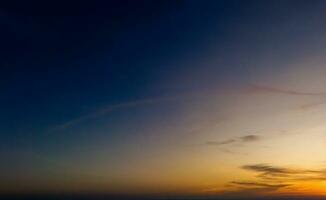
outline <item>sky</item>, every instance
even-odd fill
[[[298,1],[283,0],[263,1],[237,1],[189,0],[179,1],[115,0],[111,1],[82,1],[58,2],[10,1],[0,5],[0,137],[0,194],[88,194],[167,195],[233,197],[326,196],[326,66],[326,2],[314,0]]]

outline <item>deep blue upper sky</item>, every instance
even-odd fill
[[[20,137],[34,138],[53,125],[63,123],[105,105],[114,104],[152,97],[166,93],[170,95],[179,92],[180,87],[162,88],[157,87],[158,82],[182,71],[192,71],[192,67],[177,68],[169,63],[187,59],[191,63],[197,57],[201,57],[217,44],[222,58],[231,64],[241,54],[250,57],[251,51],[260,50],[260,41],[267,46],[290,38],[295,30],[285,27],[280,37],[274,33],[256,36],[257,33],[265,32],[267,27],[271,27],[304,8],[316,7],[312,4],[300,1],[292,2],[275,1],[265,4],[253,1],[105,1],[51,2],[40,2],[36,3],[22,1],[18,3],[12,2],[3,4],[0,11],[1,37],[1,76],[0,129],[2,138],[14,141]],[[217,65],[212,73],[216,80],[226,78],[231,71],[240,72],[249,70],[245,67],[241,66]],[[305,33],[294,37],[293,42],[301,42],[301,37],[305,37]],[[247,34],[249,29],[250,35],[238,40],[242,33]],[[197,84],[186,86],[191,89]],[[234,58],[230,57],[231,51]],[[210,46],[214,40],[214,46]],[[288,51],[284,47],[282,51]]]
[[[205,2],[193,1],[106,1],[58,3],[39,2],[36,4],[24,1],[17,3],[9,3],[3,6],[0,12],[1,34],[1,108],[1,133],[4,138],[28,134],[42,131],[50,125],[57,124],[103,105],[135,100],[150,96],[156,95],[151,83],[159,78],[161,73],[179,71],[175,67],[168,65],[170,59],[179,59],[183,56],[197,56],[205,51],[204,47],[212,36],[223,44],[232,30],[233,23],[239,23],[250,13],[250,2],[245,3],[237,1],[220,2],[210,1]],[[209,32],[214,29],[213,35]],[[249,4],[247,10],[245,4]],[[158,91],[159,94],[166,91]]]
[[[195,1],[97,1],[87,2],[83,1],[63,3],[53,2],[41,2],[35,3],[22,1],[18,3],[8,3],[2,6],[0,11],[1,35],[1,102],[1,131],[7,137],[28,132],[40,131],[49,125],[59,123],[103,104],[123,102],[143,98],[148,95],[152,96],[155,91],[151,84],[160,78],[160,74],[180,70],[169,64],[170,60],[181,60],[185,55],[189,57],[203,55],[208,48],[213,37],[215,43],[221,44],[221,50],[228,51],[229,46],[235,45],[227,41],[240,34],[233,31],[245,31],[246,27],[240,27],[245,23],[261,22],[262,18],[267,22],[272,23],[285,17],[306,5],[299,1],[294,4],[289,2],[275,1],[267,4],[251,1],[207,1],[203,2]],[[252,41],[240,41],[246,45],[257,45]],[[222,66],[217,71],[223,72],[228,70],[226,66]],[[160,94],[168,91],[157,91]]]
[[[162,126],[178,120],[182,121],[177,114],[181,110],[180,105],[162,105],[143,110],[134,107],[160,102],[163,99],[196,92],[217,90],[231,86],[245,86],[258,80],[260,74],[275,72],[296,59],[320,51],[325,43],[325,1],[242,1],[238,0],[218,1],[211,0],[203,1],[149,1],[117,0],[115,1],[80,1],[58,2],[9,1],[0,5],[0,154],[4,158],[13,158],[16,167],[25,162],[19,158],[20,153],[26,150],[50,155],[57,148],[59,157],[65,154],[73,146],[82,145],[90,141],[88,136],[94,136],[90,146],[96,145],[97,139],[104,135],[110,139],[109,144],[120,146],[113,140],[121,134],[132,142],[130,128],[140,132],[151,129],[146,124],[157,124]],[[109,110],[123,110],[109,117],[104,114]],[[10,171],[10,164],[0,172],[9,171],[15,175],[15,167]],[[159,115],[153,115],[152,110],[160,110]],[[214,57],[214,64],[206,62]],[[138,115],[134,114],[131,107],[137,110]],[[104,116],[99,117],[102,111]]]

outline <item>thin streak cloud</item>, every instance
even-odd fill
[[[98,110],[92,113],[81,116],[64,123],[56,126],[55,129],[65,129],[78,124],[85,121],[98,118],[117,110],[135,107],[144,105],[148,105],[164,101],[175,99],[177,97],[166,97],[164,98],[162,97],[160,98],[144,99],[142,100],[127,102],[108,106],[104,108]]]
[[[231,139],[227,140],[218,142],[220,141],[207,141],[206,144],[208,145],[212,145],[216,146],[230,144],[235,142],[238,141],[234,139]]]
[[[54,129],[64,129],[87,120],[95,119],[117,110],[121,109],[134,107],[143,105],[147,105],[156,103],[164,101],[174,100],[180,98],[184,98],[190,96],[199,96],[203,93],[197,94],[199,93],[192,93],[191,95],[187,94],[170,97],[161,97],[145,99],[134,101],[121,103],[113,105],[108,106],[92,113],[81,116],[56,126]],[[270,93],[281,94],[294,95],[317,96],[326,96],[326,93],[303,92],[301,91],[292,90],[279,88],[268,86],[257,85],[253,84],[246,88],[245,91],[249,93]],[[246,137],[248,138],[242,137],[243,140],[253,141],[259,139],[252,136]],[[206,143],[209,145],[220,145],[220,142],[210,141]],[[325,102],[310,105],[306,105],[300,106],[303,108],[315,106]],[[205,91],[208,92],[213,92],[211,91]]]
[[[209,97],[213,94],[217,92],[222,93],[227,91],[229,91],[224,88],[219,89],[221,90],[212,90],[208,89],[208,90],[197,91],[185,92],[181,94],[166,96],[161,96],[153,98],[147,98],[134,101],[120,103],[112,105],[109,105],[103,108],[89,114],[84,115],[63,123],[55,126],[53,130],[60,129],[65,129],[83,122],[86,121],[94,119],[99,118],[117,110],[130,108],[147,105],[150,105],[162,102],[168,102],[177,100],[181,100],[191,98],[198,98]]]
[[[244,136],[238,137],[225,140],[219,141],[208,141],[205,143],[206,145],[219,146],[223,145],[238,144],[244,143],[255,142],[261,140],[261,137],[257,135],[246,135]]]
[[[248,86],[246,90],[249,93],[262,93],[281,94],[288,95],[307,96],[326,96],[326,93],[324,92],[307,92],[295,90],[287,89],[283,88],[279,88],[271,86],[261,85],[257,85],[253,84],[253,85]]]
[[[326,104],[326,100],[322,101],[310,103],[303,104],[298,107],[298,109],[304,110],[309,109],[320,106],[321,105]]]

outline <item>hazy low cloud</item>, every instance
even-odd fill
[[[252,187],[267,188],[275,189],[276,190],[280,188],[290,186],[290,184],[271,184],[260,182],[246,182],[236,181],[232,181],[231,183],[238,186]]]
[[[257,196],[264,196],[269,193],[272,193],[280,189],[292,186],[292,184],[274,183],[272,184],[264,182],[243,181],[233,181],[228,184],[229,188],[229,189],[226,190],[219,193],[221,196],[233,198],[237,199],[240,197],[248,197],[253,196],[251,197],[257,198]]]

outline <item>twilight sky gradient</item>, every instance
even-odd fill
[[[272,1],[198,1],[136,1],[111,1],[42,2],[24,1],[6,3],[0,6],[0,59],[0,194],[47,193],[85,193],[236,196],[322,196],[326,194],[326,2],[313,0],[299,1],[276,0]]]

